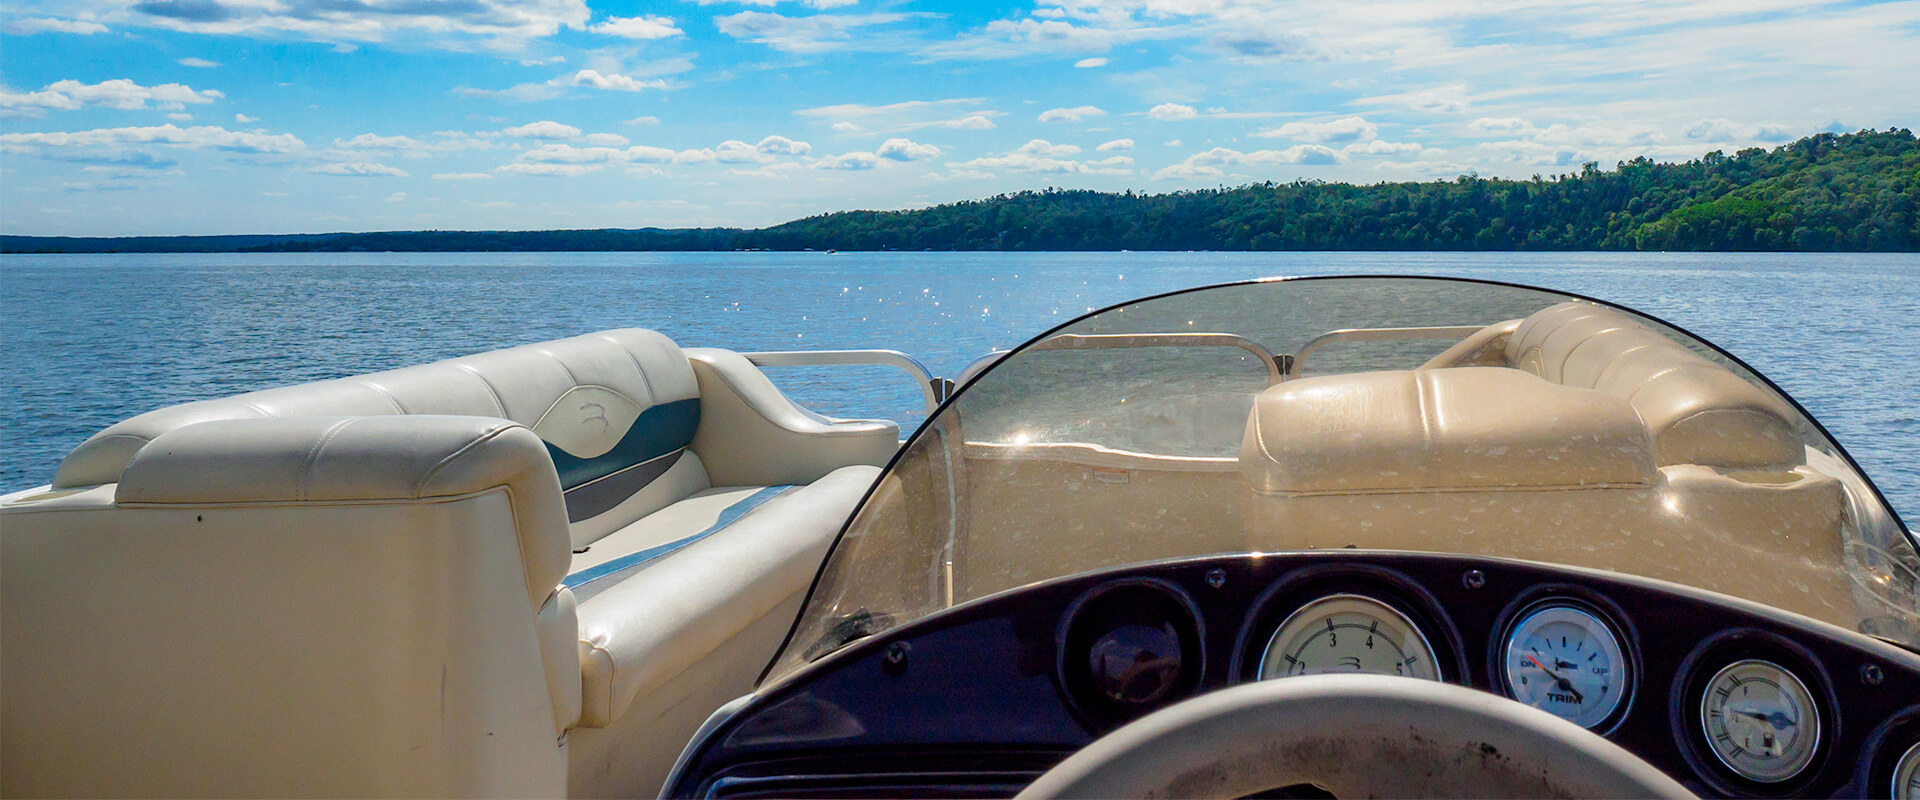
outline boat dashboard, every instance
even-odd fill
[[[672,796],[729,797],[1009,797],[1069,755],[1132,720],[1213,689],[1306,673],[1363,672],[1442,681],[1500,695],[1545,710],[1602,735],[1704,797],[1920,797],[1920,656],[1885,641],[1730,597],[1655,580],[1516,560],[1374,550],[1336,549],[1274,554],[1221,555],[1142,564],[1051,580],[991,595],[891,629],[876,609],[849,612],[871,634],[721,710],[695,739],[666,788]],[[1314,786],[1274,787],[1280,796],[1314,796]]]

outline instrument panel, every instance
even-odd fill
[[[898,796],[1011,795],[1050,765],[1132,719],[1224,685],[1328,672],[1367,672],[1457,683],[1501,695],[1552,713],[1613,740],[1704,797],[1920,796],[1920,656],[1890,644],[1719,595],[1614,574],[1495,559],[1372,551],[1222,556],[1143,565],[1042,583],[983,599],[846,646],[780,684],[766,686],[692,751],[671,790],[677,794],[724,796],[803,792],[805,786],[877,785]],[[970,758],[996,770],[994,782],[940,766]]]

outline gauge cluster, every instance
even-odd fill
[[[1012,793],[1057,761],[1138,717],[1228,685],[1328,673],[1368,673],[1461,684],[1538,708],[1612,740],[1704,797],[1865,796],[1920,800],[1920,656],[1875,639],[1697,590],[1623,576],[1523,562],[1432,554],[1321,551],[1308,553],[1222,556],[1136,566],[1042,583],[983,599],[849,645],[783,683],[765,687],[690,759],[686,793],[724,795],[723,787],[754,785],[775,793],[803,791],[796,776],[833,774],[837,786],[854,774],[896,796]],[[833,736],[812,741],[787,732],[796,719]]]

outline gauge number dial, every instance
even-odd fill
[[[1722,763],[1744,778],[1763,783],[1776,783],[1796,777],[1813,761],[1820,735],[1820,716],[1813,697],[1804,684],[1788,670],[1765,660],[1747,659],[1725,666],[1710,679],[1701,699],[1701,723],[1709,747]]]
[[[1525,613],[1513,626],[1505,641],[1503,671],[1508,693],[1520,702],[1549,712],[1587,728],[1594,729],[1611,720],[1632,687],[1632,668],[1609,624],[1584,609],[1563,603],[1543,606]]]
[[[1433,650],[1417,626],[1402,613],[1375,599],[1353,594],[1337,594],[1316,599],[1290,614],[1270,639],[1262,657],[1258,678],[1267,679],[1308,674],[1368,673],[1440,680],[1440,675]]]

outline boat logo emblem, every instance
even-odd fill
[[[578,410],[585,411],[590,408],[597,409],[597,414],[584,417],[581,421],[583,425],[588,422],[598,421],[602,426],[603,432],[610,428],[610,421],[606,414],[606,406],[600,403],[590,402],[584,402]]]

